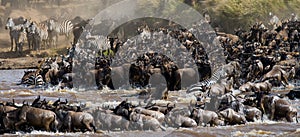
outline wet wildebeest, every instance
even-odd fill
[[[145,130],[151,130],[156,131],[160,129],[164,131],[166,130],[165,127],[162,126],[158,120],[150,116],[148,116],[141,114],[138,113],[133,111],[130,115],[130,119],[131,123],[130,122],[132,129]]]
[[[13,126],[14,126],[14,122],[15,122],[17,121],[9,120],[8,119],[9,115],[8,113],[17,109],[16,107],[4,105],[3,103],[0,103],[0,117],[2,117],[0,122],[1,126],[0,124],[0,129],[7,130],[14,128]],[[13,124],[9,124],[9,122],[12,123],[13,123]],[[14,119],[16,120],[17,118],[15,117]]]
[[[222,95],[229,92],[233,89],[232,84],[233,86],[233,78],[228,79],[230,80],[225,79],[221,79],[216,83],[212,85],[211,86],[209,89],[209,94],[212,95]]]
[[[20,108],[20,114],[18,117],[20,121],[18,121],[15,125],[17,130],[19,130],[19,127],[23,124],[27,124],[33,126],[37,128],[45,128],[46,131],[50,131],[50,127],[52,127],[52,131],[56,131],[57,129],[58,123],[57,118],[55,113],[49,110],[39,109],[41,108],[36,108],[32,107],[27,104],[22,104],[24,105]]]
[[[258,108],[246,105],[243,105],[242,107],[243,111],[242,109],[244,115],[245,115],[247,121],[250,121],[255,122],[259,120],[262,120],[263,116],[262,118],[262,113]]]
[[[225,124],[228,125],[228,124],[230,125],[241,124],[245,124],[247,122],[245,116],[241,114],[240,114],[232,109],[230,108],[224,110],[220,112],[219,111],[220,117],[221,115],[224,119]]]
[[[66,129],[70,132],[73,131],[77,131],[74,129],[80,129],[83,133],[85,130],[92,131],[96,132],[96,129],[94,119],[92,115],[86,112],[80,112],[68,111],[58,110],[56,113],[63,123],[62,124],[68,128]]]
[[[126,100],[122,101],[118,106],[115,106],[117,107],[113,109],[114,114],[118,115],[123,116],[129,120],[129,116],[132,111],[132,109],[136,106],[134,106]]]
[[[95,118],[96,126],[101,128],[102,129],[110,131],[110,130],[114,130],[118,129],[123,130],[129,130],[129,124],[130,124],[129,120],[122,116],[117,115],[113,114],[113,112],[109,110],[104,110],[99,108],[94,112],[95,116],[94,116]]]
[[[161,66],[161,73],[165,78],[167,82],[167,90],[172,91],[176,90],[180,90],[181,88],[181,79],[180,72],[178,70],[178,66],[172,62],[164,62]]]
[[[205,127],[209,122],[210,126],[213,126],[224,125],[224,121],[220,120],[218,114],[216,112],[212,111],[194,108],[191,113],[191,116],[190,117],[196,121],[199,127],[200,126],[203,124],[204,124]]]
[[[272,84],[268,81],[270,80],[267,80],[263,82],[255,83],[253,84],[253,88],[254,92],[259,92],[268,93],[271,91],[272,87]]]
[[[293,67],[289,69],[291,70],[287,71],[283,69],[287,69],[287,67],[278,65],[274,65],[271,71],[270,71],[263,76],[262,81],[268,80],[272,79],[270,80],[276,80],[274,81],[280,82],[285,86],[289,85],[288,80],[290,77],[294,77],[295,73],[295,68]]]
[[[248,82],[244,84],[239,87],[239,89],[242,93],[247,92],[252,92],[253,90],[253,84],[255,83],[249,82]]]
[[[235,96],[231,93],[227,93],[225,94],[220,97],[218,97],[218,99],[220,102],[218,110],[220,111],[224,110],[228,108],[231,108],[237,112],[241,111],[240,110],[240,100]]]
[[[146,106],[145,108],[151,110],[158,111],[164,114],[165,115],[169,112],[174,108],[175,108],[175,102],[174,105],[170,105],[170,103],[168,103],[167,106],[159,106],[154,104],[150,106]]]
[[[165,118],[165,123],[169,126],[177,128],[182,127],[195,127],[197,126],[197,122],[193,119],[187,116],[182,115],[178,113],[171,112],[167,114]]]
[[[279,98],[278,96],[266,95],[262,97],[262,98],[260,106],[264,114],[265,114],[269,115],[269,119],[272,120],[280,120],[283,118],[284,118],[289,122],[293,122],[297,121],[298,123],[297,114],[297,109],[291,106],[291,104],[287,101],[289,100]],[[294,120],[295,119],[297,120]]]
[[[96,57],[95,70],[96,70],[95,74],[95,78],[96,84],[99,90],[102,90],[104,85],[106,85],[111,89],[115,89],[113,85],[112,79],[111,76],[111,71],[110,62],[109,58],[99,57],[97,59]]]
[[[255,63],[249,66],[250,71],[247,76],[247,80],[249,81],[251,80],[255,80],[255,78],[259,78],[260,76],[263,72],[263,65],[261,61],[260,60],[256,60],[252,62]]]
[[[139,107],[135,108],[134,108],[133,112],[134,111],[141,114],[148,116],[150,116],[156,119],[160,122],[163,122],[165,118],[165,115],[163,113],[156,111],[146,109]]]

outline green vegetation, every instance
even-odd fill
[[[300,15],[300,0],[203,0],[205,1],[193,0],[196,2],[192,6],[200,12],[204,10],[208,11],[211,16],[214,27],[219,26],[226,32],[232,32],[234,29],[239,27],[244,29],[248,29],[254,22],[261,21],[266,25],[267,25],[272,16],[269,15],[270,11],[274,16],[274,14],[283,20],[288,19],[292,13]]]
[[[258,21],[262,21],[266,25],[267,25],[272,16],[269,15],[270,11],[273,15],[275,14],[280,19],[284,20],[290,17],[291,13],[294,13],[300,15],[300,0],[178,0],[185,3],[191,6],[201,13],[207,11],[211,17],[212,25],[214,27],[220,27],[223,31],[232,33],[235,28],[239,28],[248,29],[254,23]],[[183,12],[180,6],[178,6],[178,2],[174,2],[174,0],[169,0],[168,6],[162,4],[162,2],[154,1],[149,3],[149,1],[138,0],[138,5],[142,7],[147,14],[156,14],[149,12],[155,9],[161,12],[166,15],[172,15],[172,13],[178,13],[178,11]]]

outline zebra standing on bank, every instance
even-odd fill
[[[57,47],[58,37],[58,35],[65,35],[67,39],[69,39],[71,32],[73,29],[73,25],[70,20],[64,20],[64,21],[60,23],[56,21],[53,19],[49,19],[47,24],[48,28],[48,36],[50,45]]]
[[[24,31],[24,25],[27,21],[28,20],[24,20],[24,22],[20,23],[15,23],[13,19],[9,17],[7,20],[6,24],[5,29],[9,29],[9,33],[11,42],[11,51],[15,50],[14,49],[14,43],[16,46],[15,51],[19,51],[20,49],[21,48],[17,46],[20,46],[19,41],[20,36]]]

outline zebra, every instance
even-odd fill
[[[16,50],[20,52],[24,51],[23,50],[24,43],[27,41],[27,34],[24,28],[23,30],[22,30],[19,32],[19,36],[18,41],[16,47],[17,49]]]
[[[210,78],[205,79],[202,81],[192,85],[188,88],[186,92],[189,93],[195,92],[198,91],[202,91],[203,89],[203,87],[209,87],[214,84],[218,82],[221,79],[226,77],[226,73],[224,69],[224,66],[222,66],[213,73]]]
[[[24,85],[29,86],[34,85],[36,87],[41,87],[45,85],[45,83],[41,74],[37,74],[37,71],[29,70],[31,71],[24,71],[25,74],[23,76],[21,80],[21,84],[26,84]]]
[[[28,48],[30,51],[31,47],[33,50],[34,46],[34,36],[37,31],[37,27],[35,23],[32,22],[28,27],[27,30],[27,38]]]
[[[16,46],[16,51],[18,51],[19,41],[19,40],[21,33],[24,33],[24,29],[26,29],[24,27],[25,21],[24,24],[18,24],[14,22],[13,18],[10,18],[10,16],[7,20],[6,24],[5,29],[9,29],[9,33],[11,41],[11,51],[13,51],[14,47],[14,42]]]
[[[38,25],[39,31],[39,33],[38,31],[41,41],[41,46],[43,46],[45,48],[47,45],[49,48],[49,43],[48,39],[49,41],[48,37],[49,37],[47,29],[47,25],[43,23],[39,23]]]
[[[48,36],[50,45],[57,46],[58,39],[58,35],[65,35],[68,40],[70,36],[70,33],[73,29],[73,25],[71,21],[69,20],[64,20],[63,22],[59,23],[57,22],[53,19],[49,19],[47,24],[48,30]]]

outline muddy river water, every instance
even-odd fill
[[[147,136],[153,137],[164,136],[171,137],[202,136],[300,136],[300,124],[298,123],[277,122],[265,120],[267,121],[252,123],[248,123],[244,125],[213,127],[182,128],[176,129],[168,127],[166,131],[113,131],[101,133],[93,133],[89,132],[83,133],[79,132],[73,133],[52,133],[41,131],[35,131],[28,133],[5,134],[5,136],[103,136],[126,137],[140,136],[149,137]],[[93,108],[101,106],[106,103],[114,104],[127,98],[130,101],[141,101],[145,100],[137,95],[138,90],[134,90],[130,89],[126,90],[118,90],[112,91],[105,89],[103,91],[95,90],[80,90],[76,89],[68,90],[60,90],[56,88],[36,89],[30,87],[26,87],[18,84],[25,70],[0,70],[0,102],[5,101],[11,101],[13,98],[18,103],[25,101],[31,102],[35,99],[37,95],[41,95],[41,98],[46,98],[47,100],[54,101],[58,98],[64,99],[68,99],[70,103],[78,103],[76,104],[85,103],[89,107]],[[186,94],[184,89],[180,91],[175,91],[170,93],[170,101],[177,101],[179,105],[177,106],[185,105],[189,103],[191,97]],[[298,110],[298,116],[299,118],[300,100],[293,100],[292,103]]]

